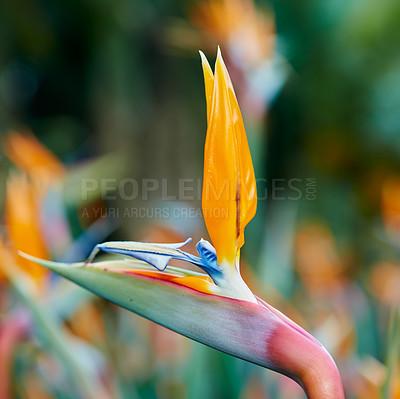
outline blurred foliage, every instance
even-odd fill
[[[82,198],[85,179],[166,179],[169,196],[179,196],[179,178],[201,179],[206,120],[202,76],[197,50],[201,47],[214,55],[217,42],[222,46],[242,107],[259,183],[259,210],[247,233],[243,273],[255,292],[301,324],[322,341],[340,366],[348,398],[400,398],[400,340],[399,336],[400,234],[400,57],[397,45],[400,34],[400,4],[397,0],[259,1],[255,12],[267,17],[277,31],[261,30],[269,47],[272,34],[275,49],[263,57],[281,57],[268,81],[264,76],[254,86],[277,85],[273,95],[259,97],[250,78],[259,71],[240,50],[255,43],[240,40],[231,18],[233,34],[216,37],[196,20],[198,2],[146,0],[80,1],[17,0],[0,2],[0,133],[6,141],[10,131],[31,131],[63,162],[67,174],[38,191],[33,174],[3,144],[0,156],[1,214],[5,214],[6,194],[12,199],[6,180],[15,182],[15,172],[33,190],[38,212],[49,229],[42,239],[53,258],[79,260],[88,255],[93,244],[105,238],[178,242],[182,237],[206,235],[201,217],[159,219],[149,211],[142,217],[123,217],[122,209],[165,207],[199,208],[201,192],[196,184],[191,202],[165,202],[166,192],[153,191],[147,199],[124,200],[117,192],[114,199],[104,199],[104,190],[98,189],[86,201]],[[20,286],[26,279],[8,269],[8,280],[2,278],[0,296],[0,385],[7,378],[12,398],[70,398],[83,397],[126,398],[300,398],[305,396],[287,379],[192,342],[51,277],[48,288],[41,288],[41,295]],[[10,219],[3,217],[1,230],[7,255],[0,251],[0,269],[16,262],[9,245]],[[64,223],[63,240],[53,228],[56,215]],[[26,196],[19,194],[12,203],[31,203]],[[82,216],[85,209],[91,211],[89,218]],[[228,13],[220,15],[223,25]],[[109,213],[118,208],[122,214]]]

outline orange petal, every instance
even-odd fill
[[[200,51],[200,55],[202,60],[202,65],[205,84],[205,89],[207,109],[207,124],[209,124],[212,104],[214,85],[214,78],[212,70],[209,64],[207,59],[202,51]]]
[[[172,280],[174,282],[180,285],[188,287],[198,291],[210,294],[213,294],[215,290],[213,290],[214,284],[212,280],[207,276],[189,276],[185,277],[178,277]]]
[[[45,247],[40,229],[40,224],[38,212],[37,198],[33,187],[25,177],[20,175],[11,177],[7,184],[6,203],[6,213],[7,231],[10,243],[15,251],[20,250],[29,253],[35,254],[39,257],[49,257]],[[28,260],[19,258],[21,259],[18,263],[36,282],[40,286],[46,279],[48,272],[36,264]]]
[[[203,187],[202,205],[205,222],[209,233],[217,252],[218,261],[221,265],[225,261],[231,264],[235,263],[239,248],[244,244],[244,228],[255,214],[257,205],[256,186],[253,166],[240,110],[230,78],[223,61],[220,51],[218,50],[215,72],[213,93],[205,147]],[[206,67],[206,96],[210,80]]]
[[[175,283],[179,285],[185,286],[201,292],[212,294],[214,293],[213,287],[215,287],[215,285],[210,277],[206,276],[181,276],[173,274],[158,271],[138,270],[127,270],[129,269],[123,271],[124,273],[129,274],[141,275],[151,277],[160,280],[167,281]]]

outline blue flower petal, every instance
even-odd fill
[[[181,256],[181,253],[186,254],[178,249],[189,243],[192,238],[188,238],[184,243],[172,243],[148,244],[137,242],[108,242],[98,245],[95,254],[99,250],[109,253],[112,253],[130,256],[146,262],[150,264],[159,270],[164,270],[167,266],[171,259],[175,259],[188,260],[185,256]]]
[[[99,250],[106,252],[130,256],[143,261],[153,266],[161,271],[165,270],[169,263],[172,259],[185,261],[196,265],[203,269],[215,282],[222,273],[221,269],[218,267],[216,252],[214,248],[209,242],[202,239],[197,243],[196,247],[200,257],[195,256],[179,249],[190,242],[192,238],[188,238],[184,243],[165,243],[159,244],[124,241],[106,242],[96,246],[89,257],[86,263],[91,262],[94,258]]]
[[[130,256],[148,263],[156,268],[161,271],[165,270],[172,257],[171,255],[166,255],[158,253],[129,250],[117,248],[103,247],[101,243],[98,248],[108,253],[112,253]]]
[[[196,248],[205,266],[203,269],[213,278],[213,276],[217,276],[223,274],[217,262],[217,256],[215,248],[207,240],[202,239],[196,244]]]

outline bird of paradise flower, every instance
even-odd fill
[[[171,244],[155,244],[124,241],[103,243],[96,246],[86,262],[69,264],[46,261],[24,254],[26,258],[31,259],[103,297],[123,307],[190,338],[232,355],[287,375],[301,385],[310,399],[344,399],[340,375],[332,358],[317,340],[280,312],[253,294],[240,275],[239,266],[240,249],[244,243],[244,229],[256,212],[257,203],[255,177],[242,117],[230,78],[219,49],[214,74],[205,56],[201,53],[205,84],[208,125],[205,148],[202,207],[205,223],[213,244],[201,239],[196,246],[199,256],[195,256],[180,249],[191,239],[183,243]],[[172,259],[187,261],[200,267],[205,273],[201,273],[168,266]],[[129,256],[125,259],[93,262],[98,250]]]

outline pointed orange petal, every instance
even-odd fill
[[[205,90],[207,109],[207,122],[209,125],[212,104],[214,85],[214,78],[213,73],[207,59],[202,51],[199,51],[201,58],[205,84]]]
[[[214,87],[205,147],[202,207],[205,221],[209,233],[217,252],[218,261],[221,265],[224,261],[231,264],[235,263],[238,251],[244,242],[244,228],[255,214],[257,202],[254,171],[243,122],[239,107],[230,78],[223,61],[220,51],[218,51],[214,79]],[[207,81],[209,77],[205,76],[207,94]]]
[[[34,189],[27,179],[23,176],[12,176],[7,184],[6,203],[6,217],[8,237],[12,246],[15,251],[20,250],[29,253],[34,253],[39,257],[49,257],[45,247],[40,229],[37,200]],[[38,286],[45,282],[48,272],[36,264],[26,259],[21,259],[18,263],[36,282]]]
[[[219,54],[222,63],[221,65],[223,70],[230,99],[231,108],[235,129],[237,143],[239,163],[239,175],[240,197],[239,207],[240,217],[239,225],[240,223],[239,249],[244,245],[244,229],[245,227],[255,215],[257,206],[257,199],[256,184],[253,165],[244,125],[238,102],[234,90],[232,83],[227,70],[224,64],[220,52]]]

